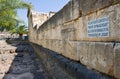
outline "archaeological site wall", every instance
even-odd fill
[[[35,18],[32,14],[31,10],[28,11],[29,29],[29,40],[30,42],[38,45],[53,51],[68,58],[72,60],[77,61],[89,68],[114,77],[120,79],[120,0],[72,0],[66,5],[58,12],[53,16],[46,21],[38,28],[36,28],[33,24],[36,22],[31,19]]]

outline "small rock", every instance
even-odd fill
[[[4,62],[8,59],[4,57],[3,57],[2,56],[1,61],[5,61]]]
[[[16,55],[16,57],[23,57],[25,55],[21,54],[17,54],[19,55]]]
[[[15,50],[10,50],[9,52],[12,54],[13,53],[15,53]]]
[[[4,74],[5,72],[5,70],[4,69],[0,69],[0,74]]]
[[[3,54],[3,51],[1,49],[0,54]]]
[[[43,69],[39,69],[39,70],[36,71],[38,72],[42,72],[43,74],[44,70]]]
[[[28,72],[29,73],[20,74],[22,75],[17,75],[17,79],[33,79],[34,75],[33,77],[33,74]]]

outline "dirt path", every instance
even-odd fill
[[[27,44],[23,43],[19,44],[14,44],[10,45],[6,44],[3,40],[2,43],[0,40],[0,79],[49,79],[44,71],[44,70],[41,65],[39,61],[34,53],[32,48]]]

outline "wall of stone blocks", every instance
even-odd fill
[[[45,70],[49,75],[50,79],[112,79],[114,78],[107,75],[99,73],[96,71],[86,68],[87,67],[79,63],[69,59],[59,54],[58,54],[51,50],[44,48],[41,46],[37,44],[33,43],[31,43],[32,47],[34,48],[35,52],[39,58],[40,60],[41,62],[42,60],[42,64],[45,68]]]
[[[29,28],[29,38],[30,42],[38,44],[55,52],[73,60],[81,62],[82,64],[87,66],[89,68],[94,69],[98,71],[120,79],[120,33],[120,0],[76,0],[72,0],[67,4],[58,12],[48,20],[41,25],[37,30],[36,27],[32,26],[34,22],[32,22],[32,15],[31,11],[29,11],[28,16],[29,24],[28,22]],[[109,21],[109,26],[108,30],[109,34],[107,37],[98,37],[100,36],[93,37],[89,37],[88,34],[88,22],[102,18],[105,18],[103,17],[108,17]]]

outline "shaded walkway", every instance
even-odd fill
[[[41,65],[39,61],[33,51],[33,50],[29,44],[25,43],[13,44],[9,45],[7,44],[3,41],[1,42],[0,43],[0,79],[48,79],[48,78]]]

